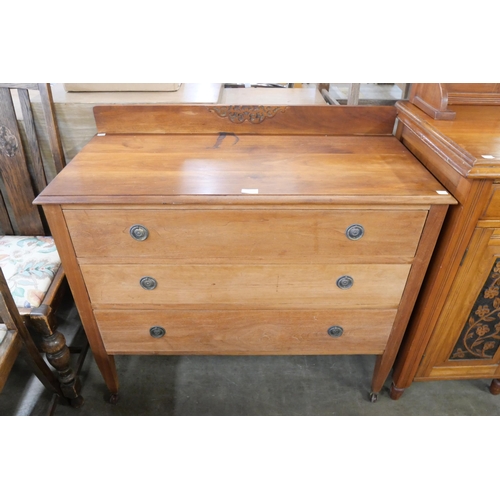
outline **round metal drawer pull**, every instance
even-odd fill
[[[328,335],[330,335],[332,337],[338,337],[342,336],[344,330],[343,329],[341,326],[331,326],[328,330]]]
[[[166,330],[162,327],[158,326],[154,326],[150,328],[150,335],[155,338],[160,338],[164,336],[166,332]]]
[[[339,288],[344,289],[348,289],[352,287],[354,282],[353,278],[350,276],[345,275],[339,278],[336,283]]]
[[[364,227],[358,224],[354,224],[349,226],[346,230],[346,235],[348,239],[353,240],[359,240],[364,234]]]
[[[147,239],[149,235],[149,232],[147,228],[141,225],[133,225],[130,229],[130,234],[132,238],[138,241],[143,241]]]
[[[148,276],[141,278],[140,283],[141,287],[147,290],[151,290],[155,289],[157,285],[157,281],[153,278]]]

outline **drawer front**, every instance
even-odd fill
[[[105,304],[125,308],[142,304],[141,308],[149,306],[153,308],[165,305],[190,308],[211,308],[284,309],[295,308],[312,309],[349,308],[397,308],[409,273],[410,265],[396,264],[301,265],[108,265],[84,264],[81,268],[93,306],[99,307]],[[344,275],[349,277],[338,282]],[[155,288],[147,289],[142,286],[150,286]]]
[[[255,310],[246,312],[213,310],[195,311],[178,311],[96,310],[95,315],[107,352],[111,354],[255,354],[269,355],[274,354],[304,355],[309,354],[378,354],[383,353],[397,310],[371,310],[355,311],[349,310],[311,311],[305,310],[271,311]],[[164,335],[158,338],[151,335],[151,328],[154,335]],[[328,332],[332,326],[331,334],[341,336],[331,336]]]
[[[116,258],[135,259],[142,257],[180,261],[207,262],[323,262],[327,263],[345,261],[346,257],[360,262],[369,258],[397,262],[402,258],[410,259],[414,256],[427,211],[343,210],[131,210],[65,210],[65,217],[77,256],[87,258]],[[350,239],[347,235],[348,227],[350,238],[356,238],[361,234],[358,226],[362,226],[364,234],[358,239]],[[145,228],[147,232],[137,226]]]

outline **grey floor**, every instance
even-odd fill
[[[55,407],[55,416],[172,415],[186,416],[193,415],[234,416],[245,415],[342,415],[346,416],[365,415],[393,416],[402,415],[462,415],[466,416],[487,415],[500,415],[500,397],[491,396],[488,389],[490,380],[447,381],[414,383],[399,401],[392,401],[388,395],[389,379],[376,404],[367,401],[375,356],[260,356],[256,357],[190,356],[115,356],[121,387],[119,402],[115,406],[105,402],[106,388],[90,350],[81,369],[82,393],[86,403],[77,410],[60,404]],[[25,359],[20,355],[0,396],[0,415],[46,415],[50,408],[52,396],[31,373]],[[78,344],[80,339],[75,334],[75,311],[68,309],[63,329],[71,344]]]

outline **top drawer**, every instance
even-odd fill
[[[64,212],[76,253],[79,258],[121,258],[135,260],[139,257],[180,261],[205,262],[307,262],[312,263],[325,262],[332,263],[345,261],[348,256],[353,261],[393,262],[411,261],[415,253],[427,212],[421,211],[359,210],[201,210],[167,209],[162,210],[136,209],[85,210],[81,209]],[[143,226],[136,231],[131,230],[135,226]]]

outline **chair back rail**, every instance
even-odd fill
[[[51,152],[57,172],[61,171],[65,164],[64,154],[57,128],[51,91],[49,84],[0,84],[0,175],[1,179],[0,220],[0,229],[2,234],[37,235],[48,235],[49,231],[43,214],[38,207],[32,205],[32,201],[47,185],[39,140],[36,132],[35,123],[28,90],[38,90],[47,127]],[[25,140],[22,135],[10,89],[17,89],[22,118]]]

